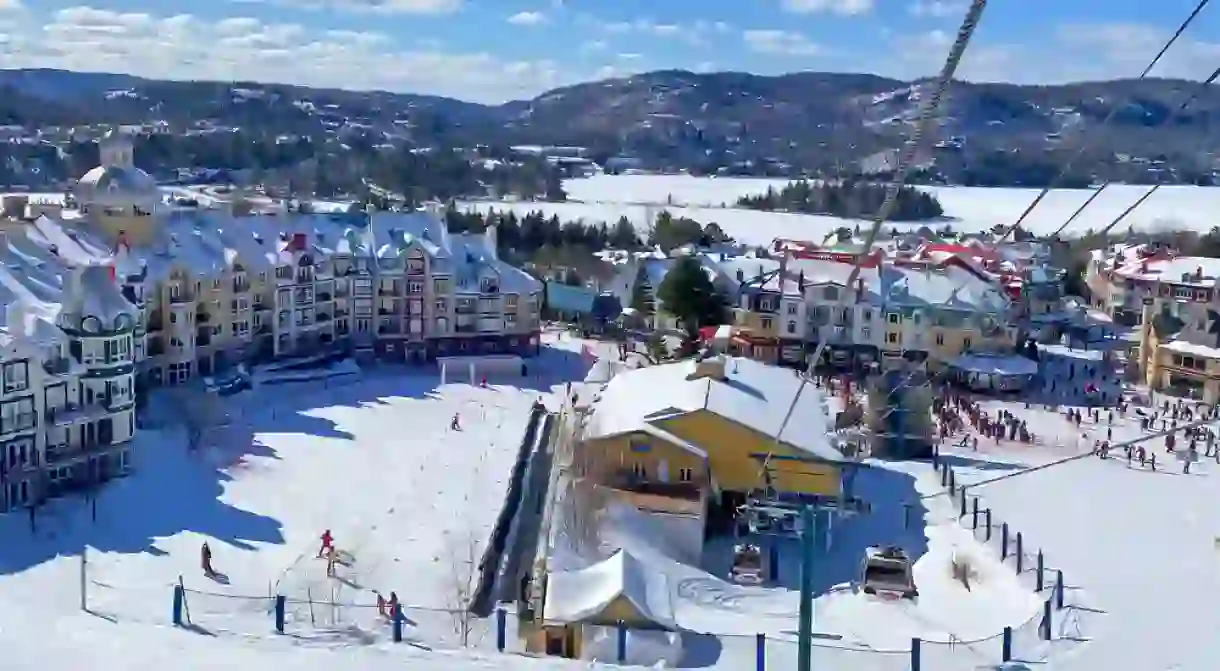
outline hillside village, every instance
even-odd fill
[[[1019,515],[992,478],[1087,467],[1082,479],[1210,472],[1215,434],[1200,430],[1220,398],[1215,259],[1182,255],[1171,244],[1100,241],[1082,268],[1057,266],[1056,241],[907,227],[868,247],[847,227],[816,241],[783,236],[762,247],[718,241],[661,248],[586,250],[603,271],[574,279],[560,264],[520,268],[506,261],[497,226],[458,231],[440,203],[381,210],[341,200],[300,203],[216,187],[160,185],[135,164],[132,138],[115,131],[101,139],[101,164],[82,175],[67,195],[27,193],[5,196],[0,287],[5,307],[0,361],[1,523],[20,542],[0,579],[0,596],[23,588],[35,567],[75,586],[73,553],[98,576],[81,581],[81,597],[134,633],[148,626],[138,613],[157,611],[184,636],[217,629],[217,646],[269,646],[256,636],[291,634],[324,648],[399,654],[394,643],[609,663],[727,669],[799,666],[960,669],[1021,659],[1059,660],[1066,650],[1107,660],[1122,656],[1124,641],[1098,635],[1100,618],[1124,619],[1137,608],[1106,616],[1092,598],[1113,599],[1115,576],[1058,559],[1081,551],[1026,516],[1023,536],[1006,520]],[[212,505],[244,520],[243,537],[214,522],[147,528],[148,544],[118,544],[104,525],[158,495],[168,481],[183,489],[185,519]],[[331,488],[334,479],[360,496],[282,496]],[[1179,431],[1166,450],[1132,446]],[[237,511],[262,511],[276,526],[248,521]],[[201,543],[207,549],[202,579],[194,565]],[[47,617],[75,618],[75,603]],[[326,554],[331,532],[344,557]],[[1211,480],[1183,478],[1192,493]],[[343,456],[332,455],[326,441],[344,442]]]

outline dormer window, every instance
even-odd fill
[[[499,289],[499,283],[497,278],[483,278],[480,283],[480,289],[482,293],[490,293],[488,294],[498,293]]]

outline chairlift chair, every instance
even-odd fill
[[[761,585],[764,579],[763,556],[762,550],[758,545],[750,544],[739,544],[734,547],[733,561],[730,573],[731,580],[738,584],[755,586]]]
[[[862,565],[859,589],[866,594],[893,599],[901,598],[914,599],[919,595],[914,583],[911,559],[903,549],[893,546],[867,547]]]

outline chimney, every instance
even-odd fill
[[[1196,268],[1195,275],[1195,279],[1199,280],[1203,279],[1204,273],[1203,275],[1203,270],[1201,266],[1200,266]]]
[[[788,254],[786,250],[780,257],[779,266],[779,282],[781,291],[782,291],[783,283],[786,279],[786,275],[788,259]]]
[[[1149,269],[1147,258],[1141,261],[1140,272],[1144,274],[1148,273]]]
[[[304,251],[306,247],[306,233],[293,233],[291,238],[290,249],[294,251]]]
[[[497,244],[498,244],[497,229],[497,225],[489,222],[484,231],[484,240],[492,259],[498,259]]]
[[[864,288],[864,283],[863,278],[857,278],[856,295],[856,303],[863,302]]]

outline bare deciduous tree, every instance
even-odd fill
[[[475,617],[470,610],[477,586],[479,570],[478,543],[475,533],[465,532],[451,537],[446,544],[451,571],[447,605],[451,615],[455,632],[462,647],[468,647]]]

